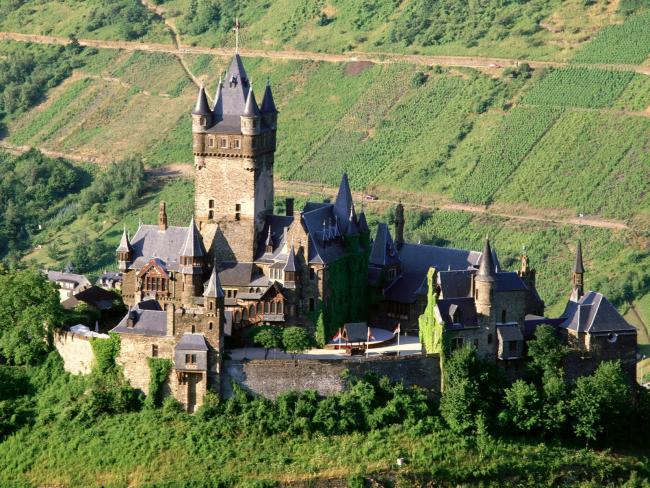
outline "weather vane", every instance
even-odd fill
[[[235,51],[238,55],[239,38],[240,23],[238,19],[239,18],[236,18],[235,25],[233,29],[233,30],[235,33],[236,42],[236,46]]]

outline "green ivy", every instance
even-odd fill
[[[95,364],[93,368],[93,372],[104,374],[113,372],[117,368],[116,359],[120,351],[120,338],[118,334],[114,333],[110,333],[108,339],[95,338],[91,338],[90,342],[95,358]]]
[[[427,274],[427,284],[428,288],[427,295],[427,305],[423,313],[419,318],[419,332],[420,342],[425,346],[425,351],[430,354],[442,354],[443,350],[443,326],[436,321],[435,310],[438,296],[435,292],[435,286],[437,279],[437,270],[431,266]]]
[[[163,396],[163,386],[170,374],[172,367],[172,362],[170,359],[158,358],[148,358],[148,364],[150,372],[150,376],[149,393],[146,399],[145,404],[150,407],[157,407],[162,404]]]

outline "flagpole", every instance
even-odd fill
[[[401,324],[398,323],[397,342],[398,347],[397,351],[397,355],[399,358],[400,354],[400,338],[401,328]]]
[[[238,54],[239,35],[239,22],[237,17],[236,19],[235,31],[236,33],[236,54]]]
[[[369,349],[370,331],[370,327],[368,326],[367,334],[366,349],[366,358],[368,358],[369,354]]]

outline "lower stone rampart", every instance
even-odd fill
[[[90,374],[94,358],[94,354],[88,337],[68,331],[56,331],[54,337],[54,344],[57,350],[64,362],[64,370],[73,374]]]
[[[368,373],[374,373],[380,376],[387,376],[392,382],[401,382],[408,386],[419,386],[434,394],[439,393],[441,377],[439,355],[428,355],[397,358],[353,359],[341,360],[313,360],[309,359],[287,360],[225,360],[222,378],[222,393],[226,398],[232,395],[232,383],[236,383],[247,391],[274,400],[281,392],[315,390],[322,395],[331,395],[345,390],[349,378],[359,378]]]

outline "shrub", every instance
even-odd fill
[[[145,404],[150,407],[157,407],[161,405],[163,398],[163,387],[168,378],[172,368],[172,362],[170,359],[160,358],[147,358],[150,374],[149,392]]]

